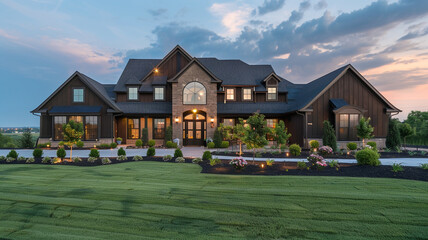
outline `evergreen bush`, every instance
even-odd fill
[[[154,147],[149,147],[147,151],[147,156],[154,156],[156,152]]]
[[[43,150],[38,148],[37,148],[33,150],[33,157],[36,158],[41,158],[43,155]]]
[[[333,150],[335,153],[337,150],[337,145],[336,134],[333,127],[330,122],[326,120],[326,121],[323,122],[323,145],[326,146],[330,146]]]
[[[174,157],[183,157],[182,151],[178,148],[177,148],[174,153]]]
[[[57,154],[57,157],[62,159],[65,158],[66,154],[66,153],[65,149],[61,148],[60,147],[57,151],[56,156]]]
[[[208,160],[212,158],[212,155],[210,151],[205,151],[203,154],[202,159],[204,160]]]
[[[118,149],[117,155],[120,156],[126,156],[126,152],[122,147]]]
[[[294,156],[299,156],[301,153],[301,147],[297,144],[292,144],[291,146],[290,144],[289,150],[290,154]]]

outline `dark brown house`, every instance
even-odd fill
[[[162,59],[130,59],[116,84],[102,84],[77,71],[31,113],[40,113],[40,143],[50,141],[54,147],[62,138],[61,126],[71,119],[84,124],[84,140],[87,144],[110,143],[120,136],[125,144],[132,144],[141,137],[142,129],[147,127],[150,139],[156,140],[158,145],[163,145],[166,126],[173,125],[173,138],[178,138],[183,145],[202,145],[204,139],[212,137],[216,126],[220,123],[232,125],[240,118],[246,118],[256,111],[266,116],[268,126],[273,128],[279,120],[283,119],[292,135],[290,142],[302,145],[313,139],[322,140],[322,122],[327,119],[334,125],[339,143],[344,144],[348,141],[357,141],[356,126],[361,116],[370,117],[375,130],[374,134],[379,146],[384,146],[390,114],[400,111],[385,98],[351,65],[344,66],[306,84],[294,84],[277,75],[270,65],[250,65],[240,60],[220,60],[216,58],[197,58],[190,56],[181,46],[177,46]]]

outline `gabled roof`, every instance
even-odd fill
[[[333,110],[335,110],[345,106],[346,106],[350,105],[345,101],[347,100],[341,99],[331,99],[329,100],[330,102],[333,106]]]
[[[116,85],[114,89],[115,92],[127,92],[127,85],[139,85],[141,84],[140,80],[154,69],[157,64],[162,60],[160,59],[129,59],[129,60]]]
[[[200,67],[212,78],[212,82],[216,82],[221,83],[222,81],[201,63],[197,58],[193,58],[180,72],[175,75],[172,79],[168,80],[169,82],[173,82],[177,81],[177,78],[183,74],[189,68],[194,64],[196,64]]]
[[[116,104],[110,97],[106,90],[106,89],[103,85],[89,77],[77,71],[74,73],[59,87],[41,104],[35,109],[30,112],[34,113],[37,112],[41,112],[43,106],[48,102],[64,87],[76,76],[90,89],[108,105],[114,110],[118,112],[120,111]]]

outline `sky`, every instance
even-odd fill
[[[184,1],[125,1],[93,0],[89,1],[71,0],[0,0],[0,127],[25,126],[39,126],[39,118],[30,113],[73,73],[79,71],[102,83],[116,83],[129,58],[161,58],[178,44],[195,57],[216,57],[220,59],[240,59],[250,64],[271,64],[279,75],[294,83],[307,83],[344,65],[350,63],[393,104],[404,112],[396,116],[403,120],[411,110],[428,111],[428,1],[424,0],[361,0],[357,1],[327,0],[317,0],[205,1],[188,0]]]

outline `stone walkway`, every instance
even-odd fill
[[[383,165],[391,165],[394,163],[400,163],[404,166],[420,166],[421,164],[428,163],[428,158],[384,158],[380,160]],[[182,150],[184,157],[201,157],[204,151],[208,150],[203,147],[183,147]],[[101,149],[99,151],[101,157],[117,157],[117,149]],[[126,149],[127,156],[136,156],[134,155],[146,156],[147,149]],[[156,149],[156,156],[174,155],[175,149]],[[73,157],[88,157],[90,150],[73,150]],[[17,149],[19,156],[28,157],[32,157],[33,150],[29,149]],[[283,162],[285,161],[290,162],[301,161],[305,159],[283,158],[272,158],[277,162]],[[52,157],[56,157],[56,150],[44,150],[44,156]],[[356,160],[352,159],[338,159],[338,163],[356,163]],[[0,149],[0,156],[6,156],[10,150]],[[212,157],[217,157],[223,159],[230,159],[235,158],[230,156],[215,156]],[[255,158],[255,161],[266,161],[266,158]],[[248,161],[252,161],[252,157],[244,157],[244,159]],[[67,155],[68,157],[71,151],[67,150]],[[215,149],[211,149],[210,151],[215,151]]]

